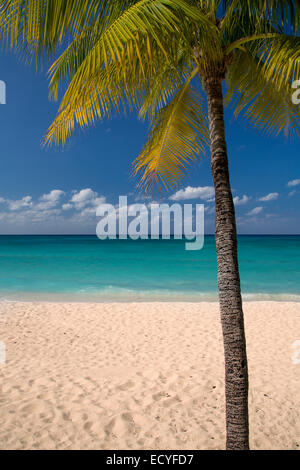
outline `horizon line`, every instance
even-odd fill
[[[98,238],[96,234],[84,234],[80,233],[76,234],[72,233],[58,234],[48,233],[50,234],[40,234],[36,233],[24,234],[11,233],[13,234],[0,234],[0,237],[11,236],[66,236],[80,236],[93,237]],[[241,234],[237,233],[237,236],[300,236],[300,233],[290,233],[292,234],[286,233],[246,233]],[[204,236],[215,236],[215,233],[207,233],[209,234],[204,234]],[[147,235],[151,238],[151,233]],[[129,235],[126,239],[130,239]],[[160,237],[163,235],[161,234],[158,236]],[[172,238],[174,234],[171,234]],[[138,240],[134,240],[132,241],[136,241]],[[118,233],[117,236],[118,238]],[[183,238],[184,240],[184,235]]]

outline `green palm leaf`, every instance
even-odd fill
[[[141,185],[147,190],[155,183],[160,190],[163,185],[166,189],[175,187],[182,178],[189,165],[198,158],[200,152],[204,152],[204,147],[208,141],[208,131],[200,93],[191,87],[190,82],[194,76],[199,72],[197,68],[192,74],[184,85],[180,87],[177,93],[169,104],[159,111],[153,120],[148,141],[134,164],[134,174],[142,173]]]
[[[68,36],[75,36],[83,29],[97,18],[106,17],[109,3],[102,0],[60,0],[56,1],[34,0],[2,0],[0,6],[0,39],[10,45],[10,47],[17,47],[27,55],[35,54],[38,60],[46,55],[53,55],[57,46]]]
[[[172,54],[174,47],[178,41],[178,32],[190,34],[192,21],[197,21],[198,28],[202,28],[201,37],[206,38],[206,43],[211,36],[210,54],[217,54],[215,31],[212,24],[200,10],[190,6],[183,0],[140,0],[123,11],[119,16],[115,15],[112,22],[106,21],[107,26],[93,46],[89,42],[86,50],[81,53],[85,56],[79,65],[75,73],[74,69],[70,72],[75,62],[62,56],[62,61],[60,59],[52,66],[51,71],[52,76],[51,87],[56,87],[55,83],[62,79],[61,66],[63,61],[65,69],[64,74],[72,78],[71,82],[62,102],[62,106],[66,105],[76,97],[84,82],[100,68],[106,67],[111,63],[120,63],[123,67],[125,63],[133,63],[138,59],[140,63],[140,67],[145,76],[153,75],[158,67],[162,60],[172,63]],[[170,43],[169,37],[173,34],[174,44]],[[131,75],[127,78],[131,80]]]
[[[248,52],[238,51],[227,78],[227,82],[229,87],[226,99],[227,103],[231,102],[236,116],[242,113],[245,118],[250,119],[252,125],[266,131],[266,132],[279,134],[281,132],[294,134],[299,134],[300,128],[300,112],[299,108],[293,104],[291,99],[292,93],[291,84],[288,80],[284,85],[277,82],[275,76],[273,81],[259,57],[254,57]]]

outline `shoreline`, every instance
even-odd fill
[[[6,345],[6,363],[0,366],[0,449],[148,449],[152,450],[169,449],[225,449],[224,365],[222,336],[218,303],[80,303],[29,303],[13,302],[0,315],[0,340]],[[251,449],[300,449],[300,366],[292,363],[293,345],[300,337],[300,307],[298,303],[286,302],[245,302],[244,307],[249,366],[250,388],[249,396]]]
[[[204,305],[206,304],[219,305],[219,300],[213,301],[162,301],[123,301],[125,300],[115,301],[74,301],[56,300],[58,301],[38,300],[8,300],[0,300],[0,305],[13,304],[30,304],[35,305],[39,304],[44,305],[77,305],[93,305],[97,306],[114,305],[118,306],[125,305],[143,305],[147,306],[156,305],[166,305],[166,304],[187,306],[190,305]],[[252,304],[295,304],[300,307],[300,301],[290,300],[255,300],[243,299],[243,305]]]
[[[173,304],[198,304],[207,303],[218,304],[219,300],[218,296],[214,297],[205,294],[201,297],[194,298],[187,295],[187,298],[177,297],[166,297],[165,299],[152,297],[139,298],[133,296],[127,297],[117,296],[99,298],[89,296],[85,298],[80,295],[53,293],[48,293],[44,294],[38,293],[30,293],[28,296],[27,292],[24,296],[22,295],[17,298],[6,294],[0,295],[0,304],[17,303],[35,303],[74,304],[147,304],[164,304],[168,303]],[[294,294],[287,294],[283,293],[277,294],[272,294],[252,293],[250,294],[243,294],[242,299],[243,303],[267,302],[291,303],[300,304],[300,295]]]

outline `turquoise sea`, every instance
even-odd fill
[[[204,248],[200,251],[185,251],[185,242],[180,240],[114,240],[100,241],[94,236],[0,236],[0,300],[110,301],[188,301],[217,300],[216,258],[214,236],[206,236]],[[246,300],[300,300],[300,236],[239,236],[239,257],[243,295]]]

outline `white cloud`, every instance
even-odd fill
[[[63,203],[62,199],[66,194],[64,191],[55,189],[46,194],[43,194],[35,203],[30,195],[18,200],[10,200],[0,197],[0,203],[6,203],[10,212],[5,212],[2,218],[10,218],[10,214],[14,221],[40,221],[45,219],[59,216],[63,212],[65,213],[73,209],[81,211],[80,217],[90,216],[95,213],[97,206],[105,202],[106,198],[98,195],[98,193],[89,188],[78,191],[72,192],[71,200],[67,201]],[[64,220],[70,220],[69,213]]]
[[[206,186],[207,187],[193,187],[187,186],[184,190],[180,190],[170,197],[169,199],[175,201],[187,200],[196,199],[200,199],[207,200],[213,198],[215,194],[214,188]]]
[[[296,190],[292,190],[294,191],[289,192],[288,196],[290,197],[294,196],[297,192]]]
[[[28,196],[24,197],[20,200],[13,201],[7,200],[9,208],[12,211],[17,211],[24,208],[33,206],[32,205],[32,198],[31,196]]]
[[[46,201],[57,202],[60,198],[61,196],[65,194],[64,191],[60,190],[52,190],[50,193],[46,194],[45,194],[40,198],[42,201]]]
[[[279,193],[271,193],[265,196],[260,198],[259,200],[263,202],[267,202],[278,199],[279,195]]]
[[[95,207],[99,206],[100,204],[104,204],[106,201],[106,197],[102,196],[96,198],[92,201],[92,205]]]
[[[251,199],[251,197],[246,196],[248,195],[243,195],[243,197],[241,198],[237,196],[233,198],[234,204],[237,206],[244,205],[248,203]]]
[[[64,191],[55,189],[51,191],[51,192],[40,197],[40,201],[43,201],[36,205],[36,209],[39,210],[45,210],[50,209],[56,206],[63,195],[65,194]]]
[[[52,218],[57,216],[61,214],[61,209],[57,208],[54,209],[44,210],[42,210],[44,211],[32,209],[34,210],[27,210],[18,214],[18,218],[22,220],[23,217],[25,221],[29,220],[36,222],[48,221]]]
[[[65,204],[62,205],[62,210],[66,211],[72,209],[73,207],[73,205],[69,203]]]
[[[72,202],[79,206],[83,207],[88,204],[91,200],[97,197],[97,193],[92,190],[93,189],[87,188],[86,189],[82,189],[81,191],[75,193],[72,198],[71,201]]]
[[[18,200],[12,200],[0,198],[0,202],[5,203],[7,207],[4,206],[0,213],[1,227],[3,232],[14,233],[63,233],[67,230],[83,233],[92,233],[96,226],[96,207],[107,200],[104,196],[99,196],[97,192],[87,189],[69,192],[69,199],[64,191],[55,189],[48,193],[41,196],[35,202],[30,195]]]
[[[296,180],[289,181],[287,185],[289,187],[294,187],[300,185],[300,179],[294,179]]]
[[[259,214],[263,211],[263,207],[256,207],[246,214],[248,216],[255,216]]]
[[[105,203],[106,199],[105,197],[99,197],[98,193],[89,188],[87,188],[75,193],[72,197],[70,202],[74,204],[76,209],[80,210],[88,206],[92,206],[95,207],[103,203]]]
[[[79,213],[80,217],[84,218],[85,217],[95,216],[96,214],[96,207],[86,207]]]
[[[19,200],[13,200],[5,199],[1,197],[0,199],[0,203],[7,203],[9,211],[16,212],[22,210],[22,211],[30,209],[33,211],[45,211],[56,207],[61,197],[61,196],[65,194],[62,190],[54,190],[49,193],[44,195],[39,198],[38,202],[34,203],[31,196],[26,196]]]

